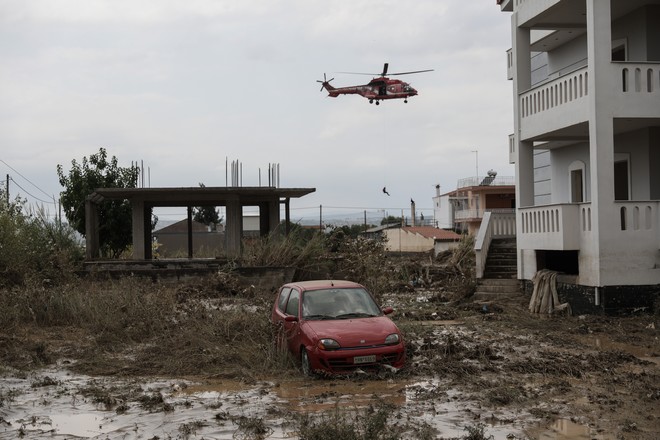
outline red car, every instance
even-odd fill
[[[338,374],[348,374],[358,369],[372,370],[387,366],[399,369],[404,365],[406,356],[403,338],[398,328],[386,315],[394,312],[390,306],[381,310],[364,286],[350,281],[320,280],[289,283],[279,289],[272,313],[271,322],[276,330],[276,342],[280,348],[286,347],[301,362],[303,373],[309,377],[319,372]]]

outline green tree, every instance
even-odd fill
[[[213,230],[217,229],[217,225],[222,223],[223,219],[219,214],[219,210],[214,206],[202,206],[200,207],[193,207],[192,211],[193,213],[193,220],[197,222],[201,223],[207,226],[212,225]],[[198,183],[200,187],[204,188],[206,186],[202,183]]]
[[[382,219],[380,224],[383,225],[392,224],[396,223],[401,224],[402,222],[402,217],[400,217],[390,216],[392,215],[385,217]]]
[[[73,159],[71,168],[66,175],[62,166],[58,164],[57,171],[60,183],[65,189],[61,194],[61,204],[70,225],[81,234],[85,235],[85,199],[97,188],[133,188],[137,186],[139,171],[138,166],[126,167],[119,167],[115,156],[108,160],[106,149],[100,148],[98,153],[83,158],[81,164]],[[132,244],[131,206],[127,200],[108,200],[99,205],[99,244],[102,255],[109,256],[116,258]]]

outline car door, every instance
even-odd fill
[[[300,307],[301,293],[296,289],[292,287],[284,312],[284,318],[283,322],[284,334],[287,340],[287,343],[290,351],[296,353],[300,344],[299,320],[300,316]]]

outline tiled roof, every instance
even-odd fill
[[[401,229],[411,233],[415,233],[423,236],[427,238],[434,238],[435,240],[446,241],[453,241],[460,240],[461,236],[455,232],[429,226],[416,226],[412,227],[405,227]]]

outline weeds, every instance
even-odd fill
[[[148,395],[139,396],[138,401],[141,408],[146,410],[150,412],[170,412],[174,410],[174,408],[172,404],[166,402],[163,395],[159,392]]]
[[[41,286],[64,281],[73,275],[74,269],[83,257],[82,247],[72,228],[58,221],[48,220],[48,213],[42,209],[32,212],[26,212],[24,200],[17,199],[10,204],[0,203],[0,288],[9,288],[17,286]]]
[[[196,436],[197,430],[201,428],[205,425],[204,421],[198,420],[194,420],[194,421],[186,423],[179,424],[178,430],[181,434],[182,438],[185,440],[192,436]]]
[[[294,419],[293,423],[299,437],[304,440],[395,440],[400,438],[402,428],[388,423],[388,420],[393,413],[394,407],[379,400],[375,405],[362,409],[351,410],[341,409],[337,406],[331,411],[317,415],[312,415],[307,413],[299,415]]]
[[[272,428],[268,427],[265,423],[262,418],[254,417],[240,416],[232,419],[232,422],[238,426],[236,433],[234,433],[233,438],[240,440],[261,440],[266,438],[273,432]]]
[[[462,440],[493,440],[495,436],[489,435],[491,436],[486,436],[485,429],[485,425],[480,423],[472,426],[467,426],[463,429],[468,432],[468,436],[464,436]]]
[[[45,376],[39,379],[32,382],[31,387],[34,388],[38,388],[51,386],[55,386],[60,384],[60,382],[54,379],[49,376]]]

